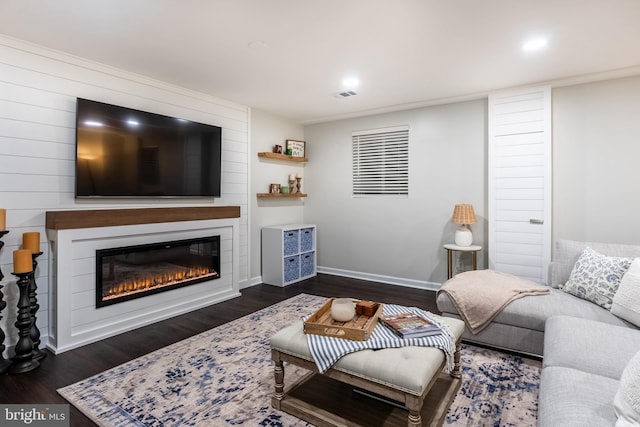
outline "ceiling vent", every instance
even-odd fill
[[[335,97],[340,98],[345,98],[357,95],[357,93],[349,90],[350,91],[342,91],[335,94]]]

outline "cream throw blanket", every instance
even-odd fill
[[[471,332],[477,334],[487,327],[494,318],[511,302],[524,296],[549,294],[549,288],[513,275],[492,270],[480,270],[478,271],[470,271],[458,274],[443,284],[438,293],[446,293]]]

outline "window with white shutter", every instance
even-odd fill
[[[408,125],[390,128],[352,132],[353,172],[353,196],[408,195],[409,131]]]

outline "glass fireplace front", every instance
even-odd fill
[[[96,252],[96,307],[101,307],[173,289],[219,278],[220,259],[219,255],[220,235],[201,238],[166,242],[98,250]]]

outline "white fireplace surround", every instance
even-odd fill
[[[46,229],[51,251],[49,260],[50,280],[49,338],[47,347],[56,354],[130,330],[239,296],[239,218],[234,218],[124,225],[90,228]],[[100,308],[95,307],[95,284],[96,262],[95,251],[101,249],[210,236],[220,235],[220,278]]]

